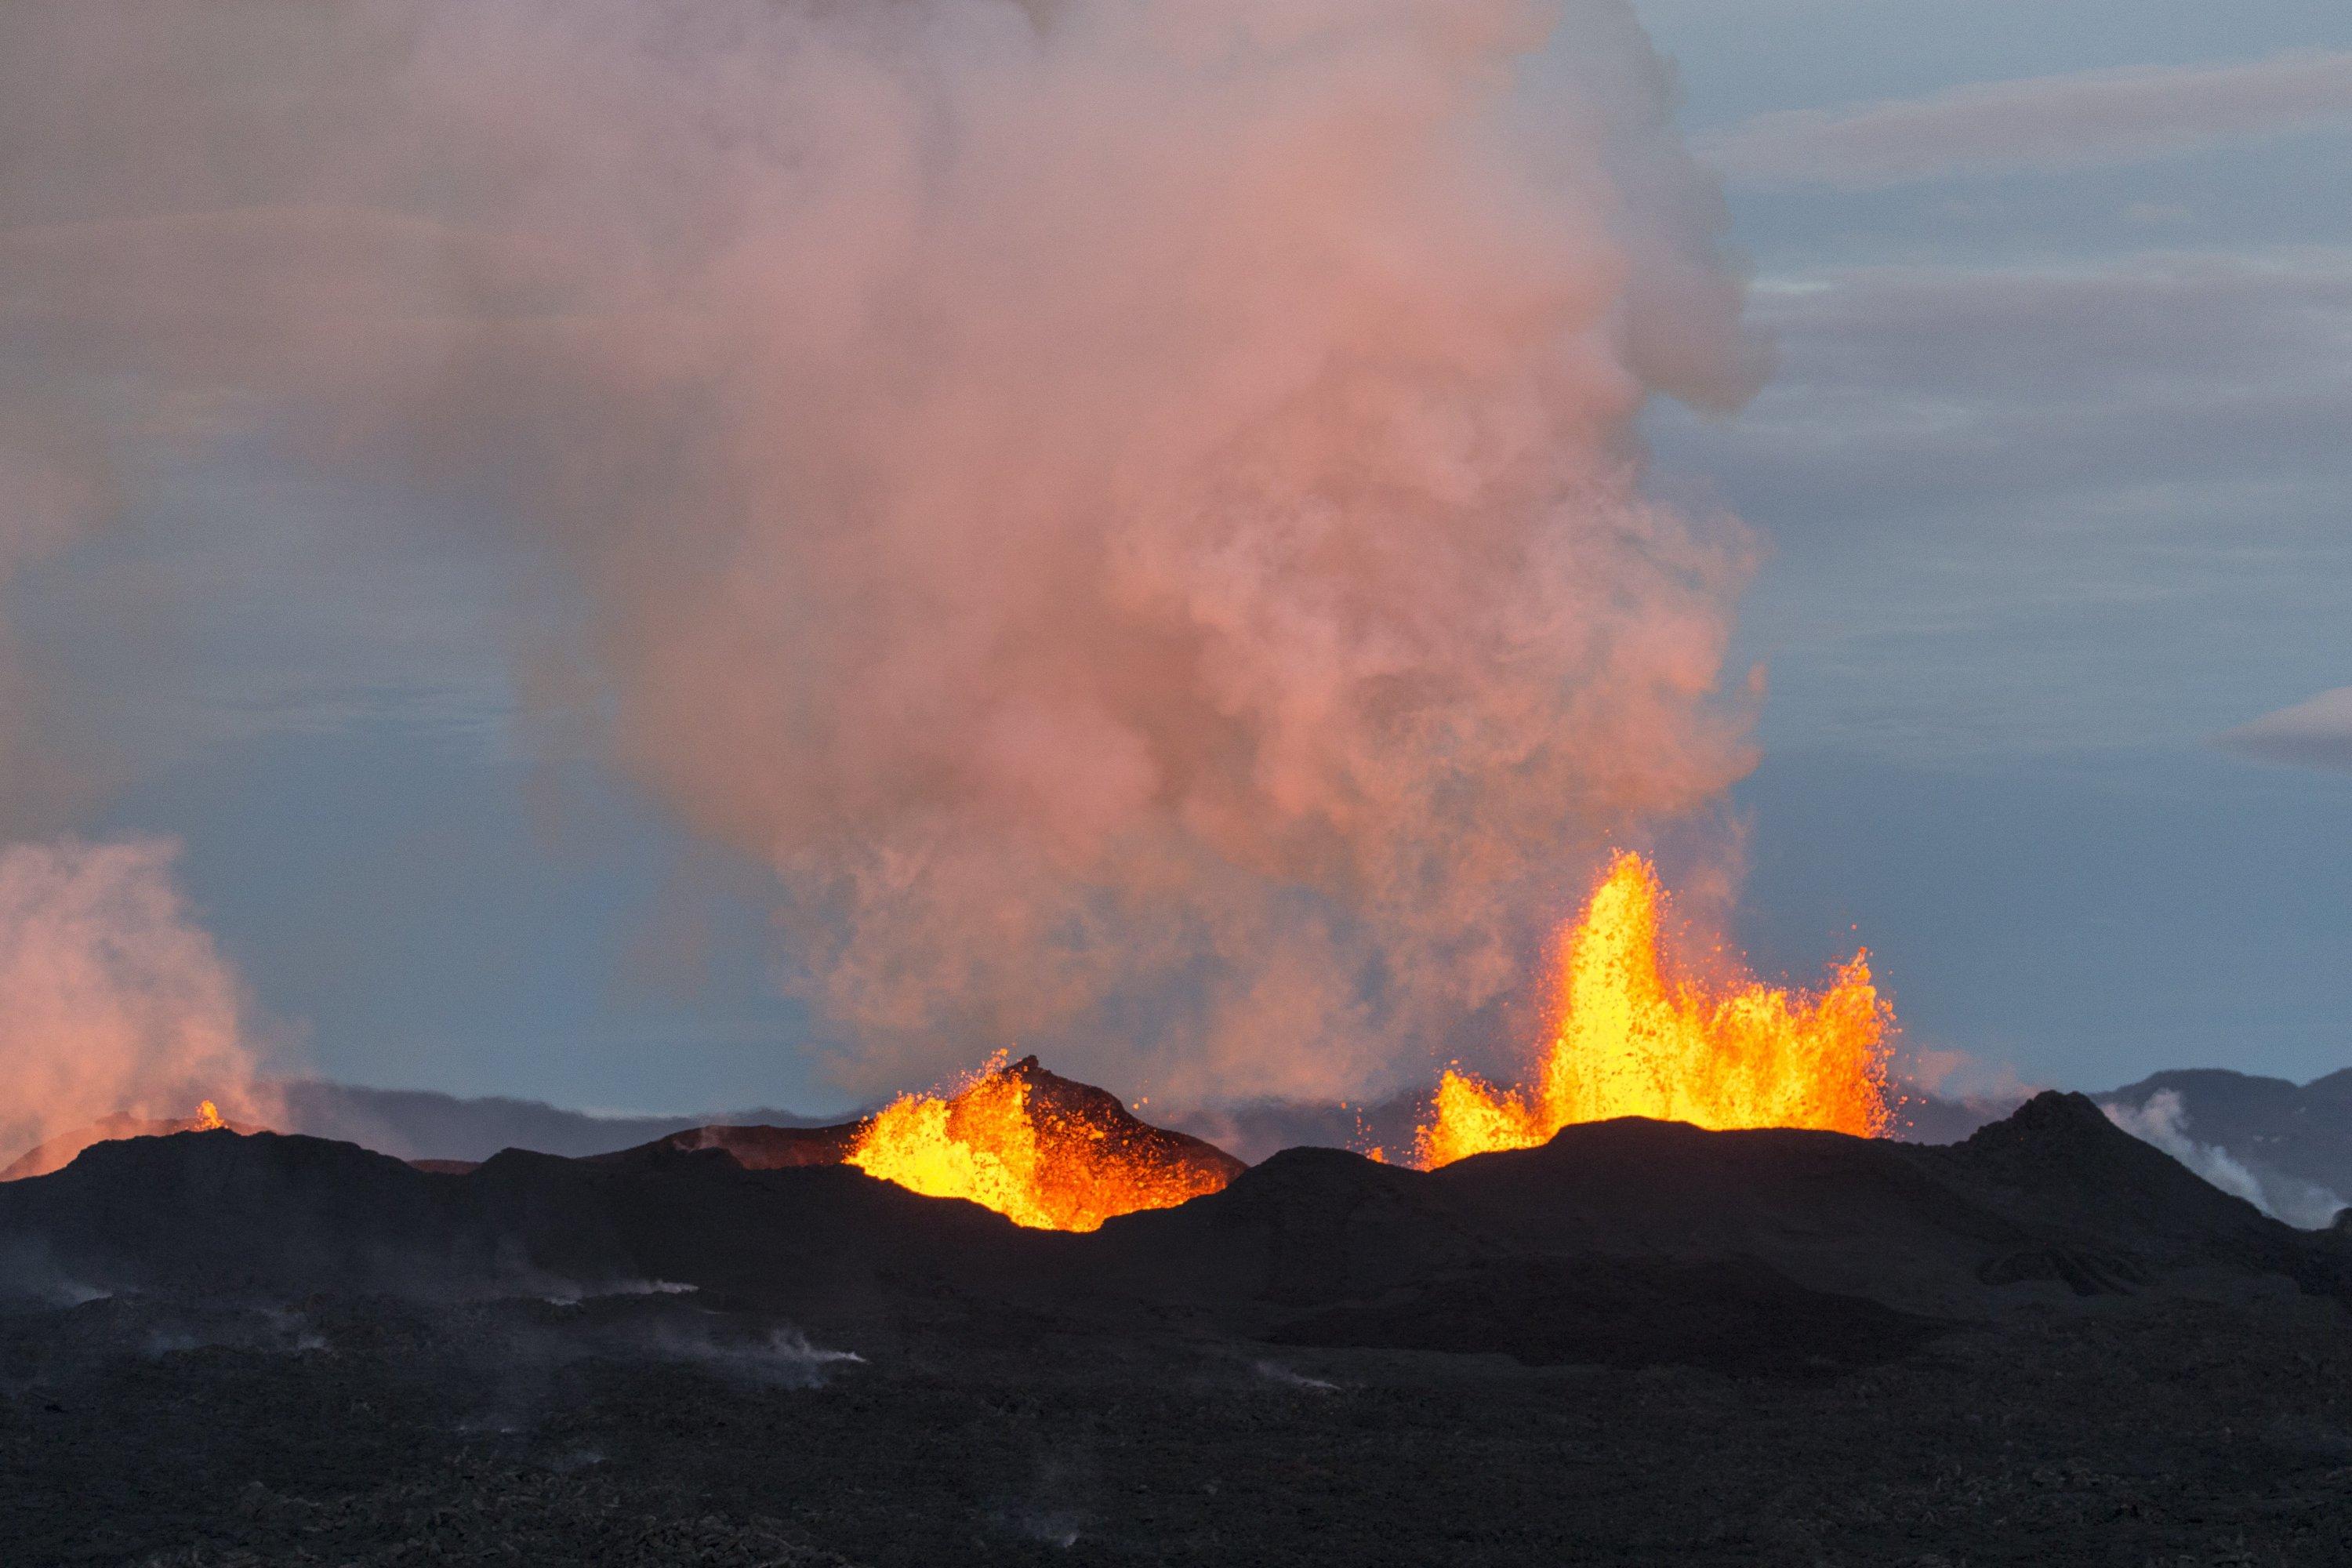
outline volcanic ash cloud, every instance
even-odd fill
[[[1744,724],[1717,689],[1730,608],[1750,559],[1740,528],[1644,499],[1633,419],[1654,392],[1727,407],[1750,379],[1714,194],[1669,131],[1664,70],[1616,0],[919,0],[866,5],[483,0],[305,14],[222,5],[83,6],[5,26],[49,30],[49,75],[86,68],[85,97],[32,82],[49,118],[169,122],[170,185],[102,136],[47,137],[94,233],[140,222],[142,247],[87,248],[53,223],[36,262],[74,280],[70,322],[165,383],[257,390],[313,458],[380,461],[496,495],[577,584],[567,689],[622,763],[696,826],[773,866],[788,985],[811,1003],[859,1089],[931,1079],[999,1043],[1170,1098],[1342,1092],[1427,1063],[1458,1019],[1521,988],[1538,938],[1612,831],[1706,802],[1748,765]],[[135,321],[105,289],[153,251]]]

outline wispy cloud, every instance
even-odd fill
[[[2270,761],[2352,772],[2352,686],[2330,690],[2216,736],[2217,745]]]
[[[2230,140],[2352,123],[2352,51],[2309,50],[2240,64],[2110,69],[1962,86],[1917,99],[1888,100],[1836,110],[1804,110],[1764,114],[1701,142],[1701,155],[1733,180],[1756,184],[1818,184],[1850,189],[1870,189],[1975,174],[2076,169],[2137,162]]]
[[[1755,291],[1756,317],[1778,341],[1780,374],[1736,422],[1660,421],[1661,449],[1674,471],[1707,475],[1742,510],[1770,524],[1782,562],[1747,614],[1754,646],[1773,659],[1776,738],[1830,742],[1927,761],[2145,744],[2191,745],[2262,710],[2250,684],[2319,689],[2352,676],[2324,662],[2352,558],[2342,514],[2352,459],[2352,249],[2307,247],[2239,255],[2149,252],[2107,260],[1809,268],[1766,278]]]
[[[2150,252],[2095,265],[2056,263],[1978,268],[1936,265],[1819,269],[1763,279],[1754,295],[1756,318],[1777,340],[1780,372],[1741,421],[1710,441],[1715,470],[1787,500],[1798,518],[1930,496],[1954,505],[2031,490],[2067,494],[2229,480],[2278,487],[2341,484],[2352,402],[2352,251],[2317,247],[2244,256]]]

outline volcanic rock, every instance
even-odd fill
[[[1106,1247],[1147,1292],[1214,1292],[1265,1303],[1328,1304],[1423,1289],[1495,1258],[1756,1259],[1802,1288],[1939,1320],[1984,1320],[2029,1302],[2060,1306],[2086,1293],[2288,1289],[2352,1300],[2352,1252],[2337,1240],[2285,1227],[2116,1128],[2083,1097],[2051,1094],[1958,1146],[1923,1147],[1804,1130],[1706,1131],[1634,1119],[1568,1126],[1542,1147],[1480,1155],[1427,1173],[1392,1168],[1338,1151],[1292,1151],[1250,1170],[1222,1192],[1168,1213],[1130,1215],[1105,1228]]]
[[[86,1149],[103,1142],[133,1138],[167,1136],[225,1125],[246,1133],[260,1131],[257,1127],[237,1123],[208,1122],[199,1116],[176,1119],[143,1119],[125,1113],[113,1113],[71,1131],[56,1136],[27,1151],[0,1171],[0,1183],[50,1173],[65,1167]]]
[[[1158,1167],[1176,1174],[1198,1176],[1203,1184],[1224,1185],[1245,1169],[1244,1163],[1202,1138],[1150,1124],[1132,1115],[1116,1096],[1099,1088],[1071,1080],[1044,1068],[1033,1054],[1000,1068],[1000,1076],[1026,1082],[1029,1089],[1028,1103],[1033,1121],[1097,1143],[1106,1154],[1123,1163]]]
[[[0,1254],[41,1258],[57,1275],[91,1289],[554,1295],[667,1281],[842,1331],[1008,1313],[1126,1324],[1139,1331],[1178,1316],[1242,1339],[1502,1352],[1529,1359],[1676,1360],[1766,1368],[1888,1354],[1937,1325],[2100,1298],[2241,1297],[2286,1291],[2352,1300],[2352,1244],[2279,1225],[2114,1127],[2082,1097],[2049,1095],[1961,1144],[1930,1149],[1798,1130],[1717,1132],[1634,1120],[1568,1127],[1543,1147],[1478,1156],[1429,1173],[1391,1167],[1336,1150],[1290,1150],[1181,1207],[1126,1215],[1087,1235],[1027,1230],[971,1204],[923,1198],[846,1166],[810,1163],[751,1170],[724,1147],[656,1147],[630,1159],[572,1160],[510,1151],[464,1174],[435,1174],[345,1143],[221,1131],[100,1144],[61,1172],[0,1186]],[[1040,1093],[1106,1123],[1124,1110],[1039,1073]]]
[[[827,1321],[874,1296],[881,1270],[915,1284],[962,1259],[991,1266],[1031,1236],[974,1205],[929,1201],[844,1166],[748,1173],[718,1150],[631,1165],[509,1151],[465,1174],[439,1175],[350,1144],[289,1135],[218,1131],[98,1144],[60,1173],[0,1186],[0,1255],[38,1256],[52,1272],[85,1289],[301,1295],[314,1291],[381,1292],[430,1299],[592,1291],[650,1280],[676,1280],[810,1309],[811,1321]]]
[[[677,1154],[719,1150],[747,1170],[771,1170],[844,1163],[866,1123],[862,1120],[844,1124],[808,1128],[765,1125],[713,1124],[681,1130],[645,1144],[593,1158],[611,1163],[640,1163]]]

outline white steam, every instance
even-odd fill
[[[2346,1205],[2331,1190],[2277,1173],[2259,1175],[2221,1146],[2197,1142],[2188,1135],[2189,1119],[2179,1092],[2165,1089],[2155,1093],[2138,1109],[2119,1103],[2105,1103],[2101,1109],[2115,1124],[2173,1157],[2215,1187],[2244,1199],[2282,1222],[2305,1229],[2325,1228]]]

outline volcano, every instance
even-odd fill
[[[1816,1562],[1757,1534],[1787,1508],[1831,1520],[1858,1561],[1916,1561],[1919,1539],[1986,1561],[2030,1519],[2040,1560],[2149,1560],[2203,1541],[2216,1520],[2285,1561],[2335,1561],[2344,1459],[2327,1424],[2352,1390],[2340,1335],[2352,1289],[2352,1234],[2293,1231],[2120,1130],[2082,1096],[2046,1094],[1960,1143],[1924,1147],[1817,1130],[1710,1130],[1633,1118],[1568,1124],[1543,1142],[1415,1171],[1336,1149],[1290,1148],[1251,1168],[1133,1121],[1114,1099],[1020,1061],[973,1081],[1038,1113],[1033,1133],[1196,1163],[1216,1190],[1076,1230],[1026,1225],[978,1202],[926,1196],[852,1161],[881,1116],[829,1129],[708,1128],[593,1159],[509,1151],[464,1172],[434,1172],[341,1142],[223,1129],[99,1142],[59,1171],[0,1185],[0,1447],[11,1538],[27,1562],[68,1561],[101,1506],[112,1560],[152,1560],[197,1521],[259,1562],[393,1562],[382,1542],[432,1539],[449,1559],[901,1564],[1035,1560],[1100,1531],[1091,1562],[1313,1563]],[[2264,1414],[2253,1465],[2213,1460],[2252,1409]],[[1706,1489],[1669,1461],[1704,1451]]]
[[[47,1174],[64,1168],[88,1148],[105,1142],[170,1135],[226,1128],[245,1134],[263,1130],[259,1126],[226,1121],[210,1101],[205,1101],[193,1115],[185,1118],[147,1119],[126,1113],[113,1113],[75,1130],[44,1141],[0,1170],[0,1183]]]
[[[1135,1122],[1110,1097],[1023,1061],[1003,1070],[1069,1125],[1049,1136],[1112,1141],[1111,1159],[1187,1161],[1216,1188],[1181,1204],[1111,1216],[1085,1235],[1057,1237],[970,1202],[927,1198],[847,1159],[875,1119],[833,1130],[720,1129],[737,1139],[684,1134],[613,1156],[577,1160],[511,1151],[463,1173],[439,1173],[329,1140],[223,1130],[99,1143],[59,1172],[0,1187],[0,1238],[33,1247],[65,1276],[100,1289],[170,1290],[242,1285],[291,1292],[421,1289],[457,1295],[509,1289],[516,1279],[663,1279],[737,1294],[808,1322],[849,1330],[893,1298],[886,1275],[948,1281],[979,1300],[1050,1300],[1076,1288],[1145,1317],[1181,1305],[1244,1335],[1360,1343],[1406,1333],[1424,1348],[1496,1349],[1523,1336],[1465,1328],[1461,1344],[1412,1316],[1419,1301],[1443,1320],[1473,1283],[1571,1268],[1594,1279],[1643,1259],[1643,1291],[1666,1289],[1653,1264],[1733,1268],[1738,1301],[1708,1310],[1789,1317],[1800,1303],[1866,1302],[1919,1324],[1993,1321],[2020,1307],[2278,1287],[2352,1302],[2352,1255],[2338,1236],[2291,1230],[2116,1128],[2084,1096],[2050,1093],[1955,1146],[1917,1146],[1807,1130],[1707,1131],[1635,1119],[1570,1125],[1539,1147],[1469,1157],[1432,1172],[1391,1167],[1344,1151],[1295,1149],[1248,1170],[1196,1141]],[[1547,1342],[1573,1349],[1557,1299],[1526,1297],[1522,1315],[1550,1316]]]
[[[1108,1091],[1053,1074],[1033,1055],[1010,1063],[999,1058],[950,1094],[903,1096],[872,1116],[825,1128],[713,1125],[688,1129],[608,1158],[628,1163],[663,1155],[716,1149],[751,1171],[848,1163],[928,1196],[970,1198],[1036,1229],[1092,1230],[1115,1215],[1167,1207],[1222,1188],[1244,1168],[1243,1163],[1200,1138],[1152,1125],[1135,1117]]]

